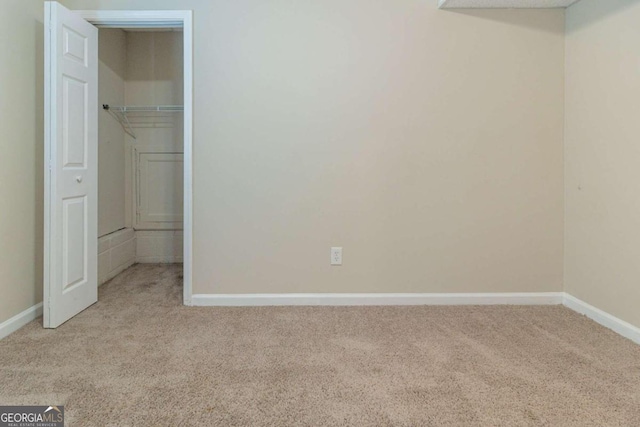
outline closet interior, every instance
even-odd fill
[[[99,284],[104,283],[135,263],[182,263],[183,251],[183,33],[176,29],[119,29],[100,28],[99,33],[99,126],[98,175],[99,198],[98,207],[98,256]]]

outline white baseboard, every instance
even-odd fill
[[[103,284],[112,279],[130,267],[135,264],[135,259],[131,259],[126,263],[119,266],[112,270],[107,274],[101,278],[99,282],[99,286]]]
[[[564,292],[548,292],[544,293],[407,293],[403,294],[393,293],[369,294],[251,294],[196,294],[192,296],[192,306],[234,306],[238,307],[263,306],[377,306],[394,305],[398,306],[429,305],[563,305],[588,317],[598,323],[639,344],[640,344],[640,329],[614,316],[588,304]]]
[[[398,306],[425,305],[563,305],[572,310],[584,315],[598,323],[631,340],[640,345],[640,328],[639,328],[564,292],[548,292],[546,293],[491,293],[449,294],[195,294],[192,298],[192,306],[375,306],[394,305]],[[4,338],[42,315],[42,303],[39,303],[16,315],[0,324],[0,339]]]
[[[16,315],[0,324],[0,339],[1,339],[11,334],[42,315],[42,303],[39,303],[31,307]]]
[[[547,293],[481,293],[411,294],[386,293],[378,294],[196,294],[192,296],[192,306],[342,306],[427,305],[558,305],[563,303],[563,292],[549,292]]]
[[[149,256],[147,257],[136,257],[136,263],[143,264],[164,264],[183,263],[183,256]]]
[[[136,260],[136,232],[131,228],[126,228],[98,238],[98,284],[103,284],[134,264]]]
[[[631,340],[640,345],[640,328],[630,324],[610,314],[566,293],[565,292],[563,299],[563,305],[579,313],[584,315],[598,323]]]
[[[138,230],[136,233],[137,237],[136,258],[136,263],[179,263],[183,262],[183,230]]]

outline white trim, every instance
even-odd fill
[[[135,229],[130,228],[125,228],[98,238],[98,284],[99,286],[110,280],[131,266],[136,263],[136,255],[137,241]]]
[[[563,300],[563,292],[548,292],[546,293],[434,293],[418,293],[342,294],[197,294],[192,296],[192,305],[197,306],[347,306],[422,305],[560,305]]]
[[[629,339],[638,344],[640,344],[640,328],[639,328],[589,304],[565,292],[563,299],[563,305],[574,311],[584,315],[603,326],[612,330],[620,335]]]
[[[51,172],[53,149],[51,140],[54,133],[52,130],[54,125],[51,106],[53,99],[52,91],[55,85],[51,78],[52,74],[53,60],[51,56],[51,50],[45,47],[52,45],[52,39],[53,35],[51,29],[53,6],[51,2],[45,2],[44,25],[44,43],[45,49],[44,62],[44,160],[44,202],[43,241],[43,302],[50,300],[51,277],[50,271],[51,267],[51,259],[52,235],[55,229],[51,225],[55,223],[51,200],[53,195],[52,190],[55,185],[55,175]]]
[[[136,257],[136,264],[176,264],[183,263],[183,256],[177,256],[169,255],[167,256],[148,256]]]
[[[182,247],[184,238],[182,230],[139,230],[136,232],[137,240],[137,245],[135,255],[135,259],[136,263],[183,263],[183,249]]]
[[[438,7],[439,8],[444,8],[448,2],[450,0],[439,0]]]
[[[75,10],[73,11],[86,20],[97,26],[104,25],[112,28],[142,26],[147,28],[160,27],[164,28],[182,26],[183,30],[184,90],[184,199],[183,276],[184,281],[183,292],[183,305],[192,305],[193,235],[193,114],[193,12],[188,10]]]
[[[184,62],[184,175],[184,210],[183,241],[183,304],[187,306],[192,305],[193,239],[193,113],[193,28],[193,11],[186,11],[183,16]]]
[[[331,294],[327,293],[313,294],[197,294],[192,296],[192,306],[232,306],[239,307],[262,306],[376,306],[457,305],[563,305],[572,310],[585,315],[596,322],[633,341],[640,344],[640,328],[630,324],[614,316],[588,304],[564,292],[543,292],[539,293],[388,293],[368,294],[364,293],[348,294]]]
[[[183,147],[149,143],[141,143],[136,142],[131,148],[132,183],[131,188],[131,213],[133,220],[133,228],[139,231],[167,231],[182,230],[184,226],[184,217],[174,218],[174,221],[168,221],[164,222],[140,219],[147,214],[143,201],[143,193],[140,189],[144,187],[142,180],[145,177],[143,173],[143,157],[151,156],[152,157],[158,154],[171,155],[175,158],[184,165],[184,158]]]
[[[97,26],[114,26],[117,28],[127,28],[141,26],[153,28],[186,27],[186,20],[191,18],[192,10],[72,10],[84,19]]]
[[[21,328],[42,315],[43,307],[43,303],[38,303],[0,324],[0,339],[2,339]]]
[[[100,286],[112,279],[136,263],[135,260],[131,260],[126,263],[112,270],[106,275],[101,278],[100,277],[99,286]]]

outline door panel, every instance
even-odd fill
[[[68,27],[63,24],[63,46],[65,58],[76,61],[83,66],[88,66],[88,38]]]
[[[87,282],[87,265],[88,255],[86,252],[87,247],[86,240],[87,205],[85,196],[67,199],[63,201],[63,247],[62,252],[64,265],[63,266],[63,286],[64,292],[68,292],[69,288]]]
[[[137,204],[136,229],[183,229],[183,195],[184,157],[183,153],[167,152],[148,152],[135,150],[136,170],[135,172]]]
[[[96,28],[56,2],[46,2],[45,7],[45,154],[47,161],[45,175],[45,240],[44,327],[55,328],[97,301],[97,146],[98,32]]]
[[[63,105],[63,148],[64,168],[86,168],[86,160],[85,155],[87,151],[87,134],[85,125],[86,121],[87,104],[88,98],[87,94],[88,86],[86,82],[79,81],[63,74],[63,89],[62,93]]]

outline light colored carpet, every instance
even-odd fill
[[[399,426],[521,426],[640,426],[640,347],[562,307],[355,307],[189,308],[181,306],[180,266],[136,265],[100,288],[100,302],[56,330],[44,330],[38,320],[0,342],[0,404],[64,404],[68,426],[175,426],[179,425],[272,426],[304,425]]]

